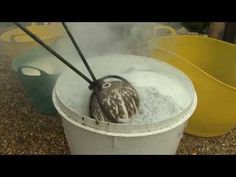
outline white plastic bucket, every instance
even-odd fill
[[[90,59],[89,63],[98,78],[108,74],[116,74],[123,70],[127,69],[131,66],[135,66],[137,64],[140,69],[155,69],[169,76],[169,80],[180,84],[174,88],[170,88],[174,91],[169,92],[183,107],[182,111],[178,114],[170,118],[153,123],[145,124],[123,124],[100,122],[97,124],[95,120],[86,116],[75,107],[79,107],[81,102],[88,102],[83,95],[88,91],[87,86],[80,90],[72,85],[75,83],[81,83],[82,86],[87,84],[78,76],[70,70],[65,71],[58,79],[53,92],[53,101],[56,108],[62,117],[64,130],[70,148],[71,154],[175,154],[184,130],[187,121],[194,111],[197,103],[197,97],[193,85],[186,75],[176,68],[161,61],[154,59],[145,57],[128,55],[111,55],[109,56],[103,56]],[[86,70],[80,62],[75,66],[83,72],[87,74]],[[71,96],[79,100],[77,105],[76,103],[66,101]]]

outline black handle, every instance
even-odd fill
[[[62,22],[62,24],[64,28],[71,40],[77,51],[86,67],[91,76],[94,82],[95,80],[96,82],[96,78],[90,67],[85,58],[78,45],[69,29],[65,22]]]

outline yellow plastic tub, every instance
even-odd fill
[[[196,110],[189,121],[185,132],[193,135],[205,137],[211,137],[221,135],[236,127],[236,45],[215,39],[203,36],[191,35],[177,35],[174,29],[167,26],[159,27],[154,28],[154,35],[160,30],[169,30],[169,36],[153,37],[150,41],[150,54],[152,57],[160,59],[178,68],[187,74],[193,82],[198,96],[198,104]]]
[[[0,39],[1,44],[2,44],[7,52],[5,53],[13,57],[17,55],[27,51],[38,45],[35,41],[20,29],[18,28],[14,28],[1,34]],[[38,25],[34,23],[31,24],[33,25],[27,26],[27,28],[43,40],[45,43],[50,44],[54,42],[56,40],[64,33],[61,25],[57,23],[52,23],[48,25]]]

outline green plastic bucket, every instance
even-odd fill
[[[52,98],[52,94],[53,88],[57,79],[63,70],[63,64],[50,54],[42,48],[36,48],[13,59],[11,66],[13,71],[14,71],[20,80],[27,94],[30,98],[32,102],[34,107],[36,108],[39,113],[50,115],[57,114],[57,110],[55,108],[53,104]]]
[[[18,70],[18,75],[28,95],[29,95],[34,106],[40,113],[47,114],[54,114],[58,113],[54,106],[52,100],[52,91],[55,83],[59,75],[60,74],[56,74],[50,75],[43,71],[38,68],[37,68],[30,66],[21,66]]]

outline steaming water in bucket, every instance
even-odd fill
[[[152,71],[151,72],[139,71],[134,68],[133,72],[129,73],[118,73],[123,77],[127,78],[133,85],[137,91],[141,100],[139,110],[137,114],[131,119],[129,123],[149,123],[157,121],[160,121],[165,119],[170,118],[178,114],[182,109],[182,108],[172,97],[167,95],[161,94],[157,86],[154,85],[158,83],[163,84],[156,78],[161,77],[166,80],[169,79],[164,77],[166,76],[161,75],[156,72]],[[80,103],[84,105],[80,107],[75,106],[78,101],[76,97],[68,97],[68,102],[77,110],[83,114],[87,116],[89,115],[88,105],[87,101]],[[75,83],[76,90],[82,90],[83,85],[80,83]],[[87,91],[85,96],[84,94],[84,99],[89,100],[91,93]],[[150,78],[150,80],[145,82],[146,78]]]
[[[151,122],[160,121],[174,116],[181,112],[182,108],[171,96],[168,96],[168,93],[162,94],[161,92],[166,88],[160,88],[160,86],[166,86],[169,82],[171,88],[171,84],[178,84],[176,83],[171,83],[168,77],[154,70],[139,70],[138,67],[132,67],[127,69],[126,73],[119,73],[131,81],[139,94],[141,100],[140,104],[140,108],[137,115],[132,119],[131,119],[130,123],[147,123]]]
[[[156,68],[156,63],[161,63],[156,60],[151,60],[144,57],[132,56],[125,56],[113,55],[111,56],[106,56],[90,59],[89,62],[96,75],[99,77],[109,74],[115,74],[126,78],[137,90],[141,101],[139,111],[127,124],[140,124],[151,123],[165,120],[174,117],[182,111],[189,104],[190,96],[186,95],[186,90],[181,83],[181,80],[177,78],[177,76],[173,75],[171,70],[163,70],[160,68]],[[89,110],[89,99],[92,92],[88,89],[88,85],[79,77],[72,72],[66,71],[59,80],[56,87],[56,91],[59,98],[63,103],[65,105],[76,112],[85,116],[88,116]],[[80,63],[78,62],[77,67],[84,72],[86,72],[84,68],[82,68]]]
[[[182,109],[171,97],[160,94],[158,90],[156,88],[152,87],[136,87],[137,90],[141,98],[140,108],[138,112],[130,122],[131,123],[149,123],[157,121],[166,120],[164,119],[170,118],[178,114]]]

